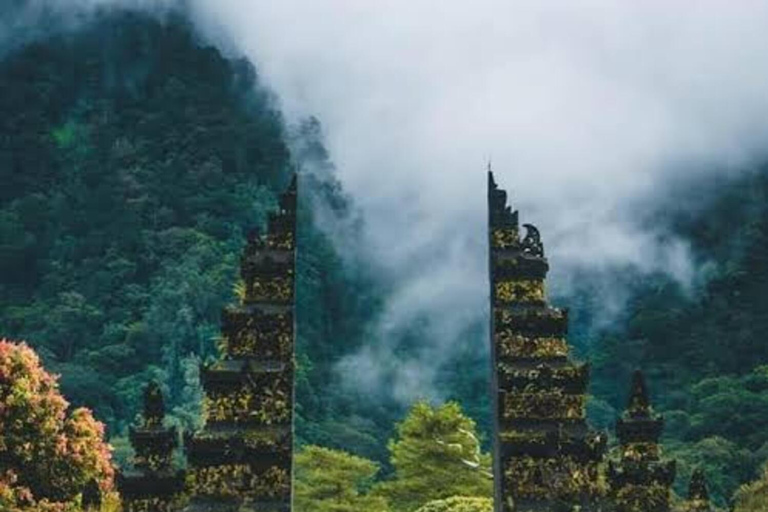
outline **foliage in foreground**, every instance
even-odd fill
[[[389,447],[394,474],[392,479],[378,484],[373,492],[387,498],[394,511],[414,511],[430,501],[457,496],[491,497],[493,490],[490,454],[482,453],[474,421],[464,415],[459,404],[452,402],[434,407],[423,400],[414,404],[405,419],[397,425],[396,438],[390,441]]]
[[[417,402],[397,428],[397,436],[389,442],[389,447],[394,473],[389,479],[375,484],[378,465],[372,461],[340,451],[316,446],[306,446],[297,453],[295,461],[295,497],[297,509],[310,512],[411,512],[426,507],[424,512],[484,512],[491,502],[492,482],[489,455],[481,452],[473,421],[463,414],[459,405],[453,402],[434,407],[425,402]]]
[[[73,503],[89,481],[96,480],[102,491],[112,490],[114,473],[111,463],[110,447],[103,441],[104,425],[94,419],[90,411],[80,407],[68,413],[68,404],[59,391],[56,378],[43,369],[36,353],[23,343],[15,343],[0,338],[0,510],[65,510],[65,503]]]
[[[768,510],[768,464],[763,469],[763,473],[761,477],[755,481],[741,486],[734,496],[734,512],[762,512]]]
[[[389,509],[383,498],[366,494],[378,470],[378,466],[372,461],[343,452],[317,446],[306,446],[297,453],[294,460],[295,476],[294,498],[296,509],[306,512],[385,512]]]
[[[432,501],[419,508],[417,512],[493,512],[493,499],[484,497],[469,497],[457,496],[446,499]]]

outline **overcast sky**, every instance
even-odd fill
[[[463,328],[488,315],[485,234],[485,169],[490,159],[499,183],[508,190],[524,221],[540,226],[550,261],[564,276],[573,267],[634,264],[641,270],[663,270],[685,281],[693,275],[684,240],[657,241],[665,235],[638,223],[646,206],[675,180],[705,179],[713,173],[734,175],[762,156],[768,140],[768,2],[748,0],[607,1],[423,0],[188,0],[201,27],[223,48],[250,56],[291,121],[315,114],[324,126],[328,147],[343,185],[363,211],[369,228],[364,251],[385,268],[396,288],[370,346],[344,367],[367,369],[350,373],[354,386],[376,388],[381,360],[398,361],[387,341],[419,315],[429,317],[430,332],[419,361],[399,361],[401,388],[393,392],[404,400],[429,391],[432,374]],[[83,0],[85,4],[125,3],[156,5],[174,3],[148,0]]]

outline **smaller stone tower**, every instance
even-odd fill
[[[617,423],[616,431],[620,444],[621,458],[617,464],[609,462],[608,477],[610,487],[609,498],[614,505],[616,512],[668,512],[670,508],[670,493],[676,471],[676,461],[661,461],[659,441],[663,428],[663,417],[653,412],[642,372],[638,370],[634,373],[627,409]]]
[[[133,469],[118,475],[118,488],[123,500],[123,512],[142,512],[150,510],[154,512],[169,512],[176,510],[177,500],[183,490],[184,482],[183,472],[173,468],[172,459],[173,452],[178,444],[178,435],[175,427],[164,427],[163,422],[165,415],[164,399],[159,384],[152,382],[145,388],[143,417],[140,425],[129,429],[129,437],[135,452]]]
[[[699,468],[693,471],[689,485],[688,497],[682,507],[682,512],[712,512],[713,509],[710,503],[708,490],[705,476],[702,470]]]

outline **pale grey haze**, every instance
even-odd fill
[[[740,173],[765,154],[768,125],[768,1],[629,1],[399,0],[187,0],[200,27],[221,49],[250,56],[292,122],[313,114],[322,122],[339,179],[363,212],[366,223],[365,257],[377,263],[394,290],[365,350],[340,363],[350,385],[363,391],[381,389],[382,380],[395,372],[397,387],[385,390],[404,402],[420,395],[440,398],[432,384],[435,374],[469,325],[481,324],[488,315],[485,234],[485,168],[490,159],[500,185],[508,189],[524,220],[540,226],[551,263],[556,269],[552,286],[566,288],[571,269],[631,265],[641,272],[664,271],[687,283],[696,277],[685,243],[638,221],[638,205],[649,205],[674,182]],[[428,330],[416,359],[401,360],[395,348],[401,330],[420,318]],[[605,294],[605,310],[618,309],[616,296]],[[134,1],[132,5],[163,7],[174,2]],[[103,0],[80,3],[87,6],[127,3]],[[476,350],[487,350],[481,339]]]

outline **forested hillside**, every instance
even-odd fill
[[[2,278],[0,323],[6,335],[29,341],[43,355],[47,366],[62,375],[62,389],[75,403],[89,406],[118,433],[135,414],[141,384],[152,376],[161,378],[185,421],[194,421],[194,372],[198,359],[213,354],[219,308],[229,299],[244,231],[264,220],[264,211],[274,203],[272,190],[285,182],[289,163],[280,117],[271,105],[269,96],[257,87],[255,71],[247,62],[225,60],[216,50],[199,46],[182,19],[162,24],[141,15],[127,13],[103,17],[75,32],[57,34],[22,48],[5,58],[0,66],[0,110],[2,114],[0,253]]]
[[[152,377],[163,383],[176,420],[189,429],[199,423],[200,391],[196,380],[199,362],[215,354],[220,308],[232,299],[240,252],[248,230],[260,226],[299,162],[289,160],[288,142],[300,148],[299,160],[324,162],[318,123],[308,122],[290,136],[272,97],[259,83],[255,67],[243,60],[229,60],[197,38],[190,24],[180,16],[161,21],[144,14],[121,12],[101,15],[77,30],[54,34],[11,52],[0,64],[0,278],[0,328],[5,336],[26,340],[42,354],[47,367],[60,374],[63,392],[77,405],[87,405],[109,425],[112,435],[121,435],[136,413],[142,386]],[[376,303],[364,298],[373,288],[361,271],[345,267],[328,239],[312,224],[312,207],[324,208],[334,215],[350,215],[338,185],[314,167],[316,175],[306,177],[300,232],[302,250],[299,258],[300,436],[334,445],[350,442],[369,454],[386,452],[379,440],[391,426],[371,437],[363,427],[344,428],[349,412],[334,407],[330,382],[334,357],[353,347]]]

